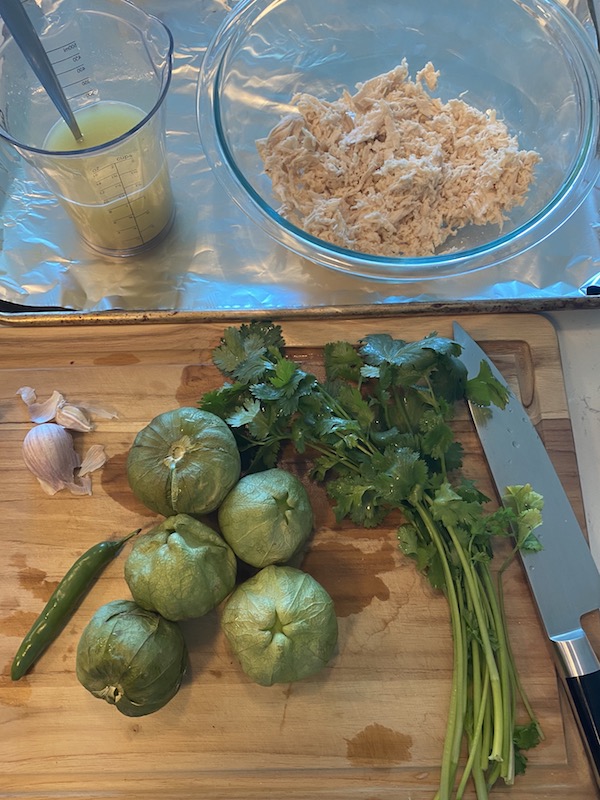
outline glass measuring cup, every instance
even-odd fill
[[[165,137],[165,100],[171,77],[173,44],[171,33],[163,23],[126,0],[41,0],[41,8],[31,0],[25,0],[25,6],[48,54],[85,138],[78,144],[10,35],[0,46],[0,135],[38,174],[70,216],[82,238],[91,248],[108,256],[131,256],[156,245],[168,232],[174,219],[174,205],[167,163]]]

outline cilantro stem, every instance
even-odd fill
[[[489,671],[494,713],[494,728],[491,752],[489,756],[490,761],[502,761],[504,733],[503,698],[502,687],[500,676],[489,636],[487,622],[472,564],[467,558],[461,543],[452,526],[446,527],[462,566],[465,582],[473,604],[473,610],[476,616],[484,654]]]
[[[513,735],[515,711],[513,685],[504,617],[497,602],[495,590],[487,565],[480,565],[479,573],[482,580],[484,594],[489,605],[497,642],[499,669],[504,690],[503,695],[503,720],[504,726],[503,735],[501,776],[507,784],[512,784],[514,780],[514,756]]]
[[[335,454],[335,449],[316,440],[311,439],[307,441],[307,446],[319,454],[326,456],[331,456]],[[360,474],[360,467],[349,458],[342,455],[338,455],[337,463],[358,474]]]
[[[404,392],[400,395],[396,386],[394,386],[392,390],[392,395],[394,399],[394,407],[399,410],[405,424],[407,431],[413,433],[413,426],[407,411],[405,403],[406,403]],[[388,407],[386,405],[386,421],[389,427],[391,427],[392,423],[389,417]]]
[[[432,385],[428,377],[425,377],[425,382],[428,388],[429,392],[430,401],[440,417],[441,418],[443,416]],[[446,459],[444,453],[440,453],[439,457],[440,463],[440,471],[445,481],[447,480],[447,470]]]
[[[487,785],[490,789],[496,783],[500,776],[501,768],[500,762],[496,762],[486,776]]]
[[[464,633],[458,596],[446,552],[446,547],[434,521],[422,503],[417,503],[415,507],[439,554],[446,582],[445,589],[450,611],[454,659],[454,666],[450,698],[450,704],[443,752],[439,791],[437,797],[441,800],[449,800],[454,783],[456,770],[460,753],[460,744],[462,739],[464,722],[464,702],[463,698],[465,689],[465,656]]]
[[[476,793],[477,800],[488,800],[489,795],[488,786],[485,778],[485,774],[484,770],[480,764],[476,762],[473,766],[473,770],[472,772]]]
[[[535,724],[540,741],[544,739],[544,734],[540,727],[526,691],[523,685],[515,663],[513,649],[508,635],[506,638],[506,649],[512,681],[515,689],[531,722]],[[499,608],[506,630],[506,618],[504,594],[504,575],[506,568],[510,565],[512,558],[506,560],[497,574],[496,590]],[[517,552],[514,550],[513,555]]]
[[[491,749],[492,727],[492,716],[491,693],[491,688],[488,680],[488,688],[486,693],[485,706],[485,712],[482,731],[482,742],[479,768],[483,773],[489,768],[489,760],[488,756]]]
[[[489,684],[489,670],[485,669],[483,685],[477,695],[480,701],[476,718],[474,721],[474,734],[470,741],[469,754],[462,777],[456,792],[456,800],[462,800],[467,784],[468,780],[479,761],[481,756],[482,734],[484,720],[486,712],[486,706],[485,699],[487,696]],[[487,788],[484,783],[477,792],[478,800],[485,800],[488,796]],[[479,649],[474,645],[474,652]],[[484,794],[480,793],[483,789]]]

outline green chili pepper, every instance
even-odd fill
[[[59,583],[45,607],[25,637],[14,658],[11,669],[11,680],[19,680],[37,660],[51,643],[60,633],[101,572],[118,553],[127,540],[139,533],[141,529],[137,529],[120,540],[103,541],[93,546],[78,558]]]

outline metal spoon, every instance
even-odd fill
[[[0,14],[14,39],[47,93],[71,131],[77,142],[83,141],[83,136],[51,62],[31,21],[20,0],[0,0]]]

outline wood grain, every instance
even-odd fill
[[[0,798],[166,798],[334,800],[411,800],[434,797],[444,733],[451,671],[451,646],[446,601],[427,586],[396,548],[395,519],[376,531],[358,529],[348,522],[337,524],[322,489],[306,480],[303,461],[288,452],[285,465],[304,478],[315,508],[316,530],[302,566],[322,583],[335,600],[340,629],[339,650],[326,670],[302,683],[264,688],[253,684],[241,673],[220,632],[218,611],[183,625],[190,652],[190,670],[177,697],[159,713],[130,720],[88,694],[74,678],[74,654],[81,631],[98,605],[129,595],[123,576],[124,553],[110,565],[60,637],[28,676],[14,684],[8,674],[14,651],[58,581],[76,557],[95,542],[142,526],[146,530],[160,520],[133,498],[125,477],[125,459],[135,433],[158,413],[180,405],[194,405],[203,392],[222,383],[209,358],[223,331],[223,322],[184,324],[0,328],[0,686]],[[570,711],[566,707],[519,563],[508,575],[507,595],[514,652],[547,738],[531,755],[529,770],[512,788],[499,788],[496,795],[522,800],[588,800],[598,797]],[[491,355],[520,395],[546,442],[583,526],[584,520],[576,462],[556,336],[548,320],[536,315],[474,315],[459,320]],[[93,475],[93,497],[80,498],[62,493],[48,498],[22,464],[21,444],[30,425],[25,406],[15,393],[23,385],[33,386],[42,399],[57,388],[71,401],[88,401],[117,411],[117,419],[99,420],[96,431],[74,437],[81,453],[92,443],[104,444],[110,459],[102,471]],[[423,316],[295,319],[282,323],[292,354],[309,369],[320,370],[320,347],[329,340],[358,338],[375,330],[412,340],[433,331],[450,336],[451,318]],[[487,466],[465,410],[457,418],[457,430],[466,450],[466,470],[492,495]]]

